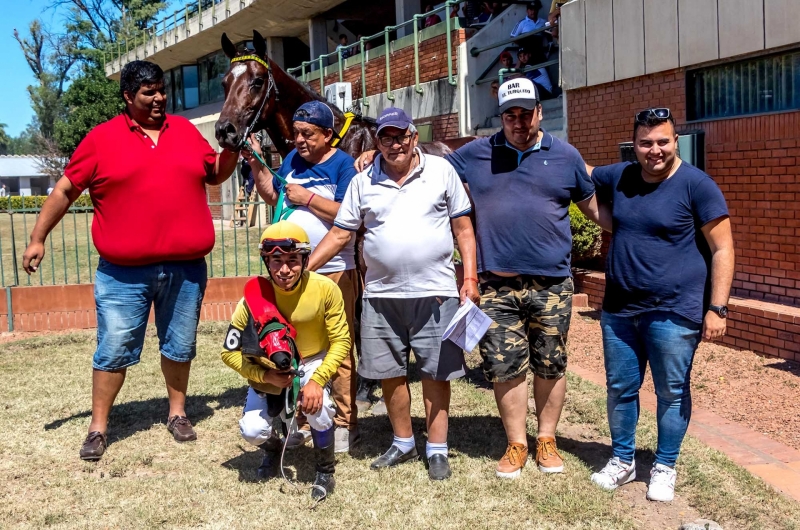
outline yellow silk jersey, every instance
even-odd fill
[[[346,319],[342,294],[335,282],[317,273],[306,271],[293,291],[285,291],[275,288],[275,296],[278,309],[285,319],[293,325],[297,332],[296,344],[301,356],[307,358],[325,351],[324,361],[310,378],[321,386],[325,385],[336,372],[341,363],[349,353],[352,345]],[[268,370],[242,353],[243,344],[257,344],[258,340],[252,316],[242,297],[235,309],[221,354],[223,362],[247,379],[250,385],[258,391],[277,395],[282,390],[263,381]]]

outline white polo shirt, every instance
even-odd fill
[[[367,266],[365,298],[413,298],[433,296],[458,297],[452,256],[454,248],[450,220],[467,214],[472,210],[469,199],[457,174],[451,164],[441,157],[424,154],[417,148],[421,163],[400,187],[381,170],[381,155],[376,157],[373,165],[352,178],[334,223],[344,230],[357,231],[363,222],[366,229],[364,244],[364,258]]]

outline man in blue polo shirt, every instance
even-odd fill
[[[536,87],[528,78],[509,80],[498,89],[503,129],[492,137],[474,140],[446,157],[466,185],[474,204],[477,239],[479,281],[482,292],[481,309],[495,321],[481,342],[480,347],[485,375],[494,385],[495,396],[508,440],[507,450],[497,466],[496,475],[501,478],[517,478],[528,457],[526,420],[528,396],[525,374],[530,366],[534,374],[534,395],[538,425],[536,463],[541,472],[554,473],[563,471],[563,462],[556,449],[555,432],[566,394],[567,336],[570,322],[573,290],[570,265],[572,239],[568,212],[571,201],[591,220],[599,220],[593,184],[576,149],[541,129],[542,111]],[[365,153],[358,160],[357,169],[372,162],[372,153]]]
[[[634,145],[637,161],[593,168],[592,177],[597,187],[602,226],[613,233],[607,259],[606,288],[601,319],[608,394],[608,416],[612,442],[613,456],[601,471],[592,475],[592,481],[606,489],[612,490],[635,479],[635,434],[639,413],[639,391],[649,361],[657,399],[658,443],[646,498],[656,501],[673,500],[676,475],[674,468],[691,414],[690,374],[694,354],[701,339],[716,340],[725,335],[728,298],[734,271],[734,250],[728,211],[722,192],[710,176],[677,157],[677,134],[671,112],[665,108],[651,108],[637,114],[634,123]]]
[[[312,101],[299,106],[293,117],[294,149],[288,154],[278,172],[287,181],[284,185],[250,155],[249,161],[253,169],[259,194],[269,204],[275,206],[281,198],[284,202],[279,205],[283,213],[281,217],[302,227],[308,234],[312,247],[316,247],[332,227],[349,184],[355,173],[352,157],[334,146],[335,140],[339,137],[334,128],[334,114],[323,101]],[[353,351],[345,358],[331,382],[331,394],[338,410],[334,419],[336,425],[335,440],[336,452],[346,452],[361,439],[357,426],[356,379],[353,370],[355,363]],[[354,235],[333,258],[316,271],[337,283],[343,295],[350,336],[354,340],[354,318],[356,301],[360,294],[360,281],[355,266]],[[308,425],[302,420],[301,429],[289,435],[289,448],[306,444],[312,436]]]
[[[542,111],[536,86],[529,80],[521,77],[501,84],[498,96],[503,129],[493,136],[468,143],[447,157],[465,183],[474,203],[477,234],[479,279],[482,293],[481,309],[496,322],[481,341],[480,350],[487,379],[493,383],[496,400],[508,440],[507,451],[497,466],[496,475],[502,478],[517,478],[525,464],[528,452],[526,422],[528,394],[525,375],[530,366],[534,374],[534,398],[538,423],[536,463],[540,471],[550,473],[563,472],[563,462],[556,449],[555,432],[566,394],[567,336],[571,315],[573,288],[570,264],[572,242],[568,209],[572,201],[593,221],[598,217],[593,185],[583,160],[575,148],[541,129]]]

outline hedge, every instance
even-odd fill
[[[0,211],[5,211],[9,210],[9,200],[11,210],[19,210],[25,208],[40,208],[48,196],[7,196],[5,197],[0,197]],[[92,207],[93,205],[89,194],[81,194],[73,205],[81,207]]]
[[[601,237],[602,228],[587,219],[577,206],[573,203],[569,207],[570,223],[573,240],[572,251],[572,263],[590,260],[599,255],[602,242]]]

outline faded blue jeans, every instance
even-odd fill
[[[658,438],[655,462],[670,467],[674,467],[691,415],[690,375],[694,355],[701,339],[702,326],[670,311],[652,311],[633,316],[620,316],[603,311],[601,318],[608,397],[607,402],[608,418],[612,441],[613,456],[628,463],[633,461],[635,449],[635,432],[639,416],[639,391],[649,361],[657,398],[657,416]]]

